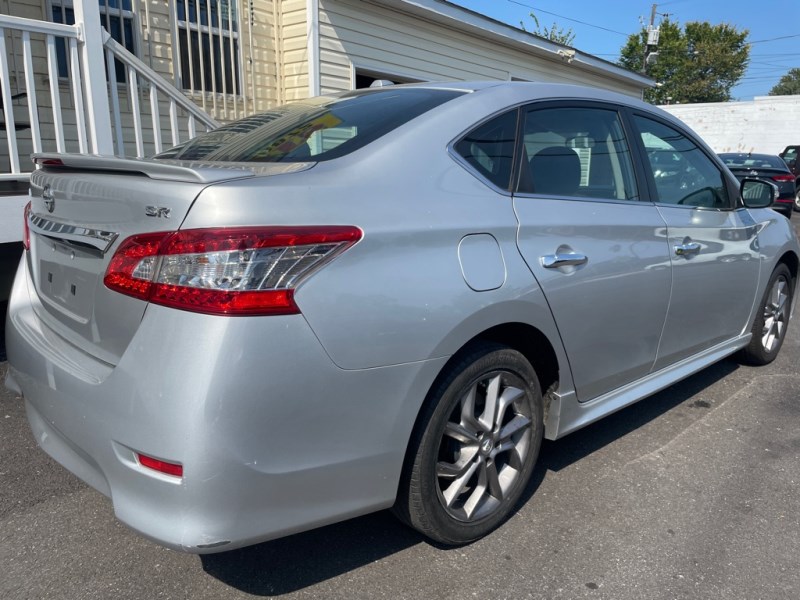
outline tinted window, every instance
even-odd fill
[[[690,140],[678,131],[661,123],[636,115],[635,121],[639,129],[653,175],[658,196],[657,201],[666,204],[713,208],[729,208],[730,204],[722,173],[707,155]]]
[[[459,91],[417,88],[385,89],[353,92],[335,98],[319,97],[281,107],[269,112],[245,118],[202,135],[160,154],[156,158],[188,160],[247,162],[275,162],[322,161],[342,156],[364,146],[423,113],[463,93]]]
[[[591,108],[553,108],[549,109],[532,109],[526,113],[524,129],[523,159],[518,190],[522,192],[561,196],[569,196],[621,200],[629,200],[638,198],[629,147],[617,111]]]
[[[460,155],[479,173],[501,189],[509,189],[512,167],[516,133],[517,111],[513,110],[493,119],[476,128],[455,144],[454,150]]]

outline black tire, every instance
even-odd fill
[[[449,545],[465,544],[485,536],[505,521],[514,509],[529,480],[538,456],[543,432],[543,403],[541,390],[535,371],[521,353],[502,345],[483,343],[469,349],[443,374],[426,401],[411,440],[394,512],[403,521],[434,541]],[[492,406],[506,408],[494,410]]]
[[[791,274],[787,266],[780,263],[773,272],[768,283],[752,328],[752,338],[748,346],[739,353],[743,363],[754,365],[766,365],[773,361],[777,356],[784,340],[788,326],[793,294],[793,283]]]
[[[797,189],[793,205],[793,210],[796,211],[800,211],[800,182],[799,184],[798,182],[796,190]]]

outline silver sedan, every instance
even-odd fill
[[[25,251],[13,287],[6,330],[10,370],[5,384],[23,396],[32,429],[42,449],[112,500],[117,518],[142,534],[172,548],[198,553],[223,551],[390,507],[401,519],[432,539],[447,544],[464,544],[489,533],[509,516],[531,476],[543,437],[557,439],[736,352],[747,363],[768,364],[779,352],[792,309],[800,249],[788,221],[771,210],[775,187],[758,180],[737,181],[703,142],[670,115],[639,101],[601,90],[561,85],[494,83],[398,86],[316,98],[232,123],[146,161],[59,154],[38,154],[25,221]]]

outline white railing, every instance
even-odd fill
[[[118,60],[125,65],[127,74],[124,90],[129,101],[129,113],[132,118],[136,152],[135,157],[145,157],[144,134],[147,129],[142,118],[144,114],[139,95],[146,91],[149,99],[149,131],[152,136],[153,151],[157,153],[162,151],[162,129],[166,129],[162,123],[160,106],[163,99],[168,105],[167,109],[169,114],[168,129],[170,135],[171,145],[176,145],[185,139],[190,139],[197,134],[198,123],[203,130],[209,130],[217,127],[218,123],[180,92],[169,82],[147,66],[111,37],[107,32],[103,31],[111,101],[111,112],[115,137],[115,155],[126,156],[119,89],[114,61]],[[181,119],[185,119],[186,129],[181,128]]]
[[[140,157],[163,150],[163,139],[169,140],[173,145],[194,137],[198,132],[214,128],[219,124],[166,80],[114,40],[101,27],[95,1],[75,0],[76,26],[0,15],[0,118],[0,175],[16,175],[28,173],[32,167],[27,157],[32,152],[50,151],[111,154]],[[63,45],[68,68],[67,78],[59,75],[57,47]],[[115,60],[123,63],[126,75],[124,82],[117,82]],[[14,57],[15,69],[13,75],[9,67],[9,56]],[[22,72],[17,63],[21,54]],[[2,143],[5,136],[7,152]]]
[[[68,59],[76,76],[68,82],[73,101],[77,141],[80,152],[87,152],[87,143],[78,55],[78,44],[80,33],[79,27],[0,15],[0,91],[2,99],[2,116],[8,150],[8,171],[13,174],[22,173],[17,138],[18,131],[30,130],[32,152],[42,151],[42,142],[33,64],[31,33],[43,36],[46,49],[49,87],[56,146],[59,152],[64,151],[64,123],[61,106],[56,54],[56,38],[61,39],[68,50]],[[20,34],[23,63],[23,82],[14,77],[17,90],[24,86],[24,92],[12,93],[12,84],[8,65],[9,49],[6,43],[6,30],[11,32],[12,47],[16,43],[15,32]],[[26,98],[29,123],[21,124],[15,117],[15,99]],[[0,173],[6,171],[0,167]]]

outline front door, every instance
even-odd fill
[[[658,369],[743,334],[755,299],[760,266],[757,238],[758,226],[746,208],[736,209],[735,190],[728,185],[720,168],[698,145],[677,129],[662,122],[637,114],[633,119],[648,158],[653,198],[667,226],[667,235],[673,269],[672,298],[656,365]]]

